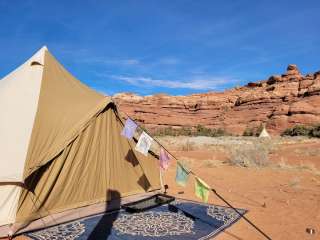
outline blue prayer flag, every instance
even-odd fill
[[[176,177],[176,182],[180,185],[184,187],[186,186],[188,179],[190,171],[183,166],[180,162],[177,162]]]

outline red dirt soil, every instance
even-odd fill
[[[273,239],[319,239],[320,224],[320,175],[313,172],[300,169],[292,170],[268,167],[258,168],[245,168],[226,165],[215,167],[207,167],[204,163],[204,161],[211,158],[214,153],[209,150],[195,150],[186,152],[177,151],[175,152],[178,157],[184,157],[196,159],[191,165],[193,171],[211,186],[235,207],[249,210],[246,216],[264,231]],[[320,149],[320,143],[284,145],[272,154],[271,158],[275,163],[279,156],[288,160],[286,164],[300,164],[300,160],[320,167],[320,155],[308,157],[297,154],[301,149]],[[242,219],[222,233],[218,235],[215,239],[219,240],[264,239],[257,231]],[[165,183],[169,185],[169,194],[188,199],[198,200],[194,194],[194,184],[192,176],[189,180],[190,182],[186,188],[180,187],[175,183],[175,164],[173,164],[165,174]],[[226,205],[212,193],[209,202],[215,204]],[[310,235],[306,233],[306,228],[312,228],[316,229],[316,235]],[[224,160],[226,156],[222,154],[220,159]],[[182,190],[184,194],[179,194]]]
[[[184,158],[191,159],[190,163],[193,171],[204,180],[235,207],[247,209],[249,212],[245,215],[264,231],[273,239],[288,239],[292,240],[309,239],[320,239],[320,175],[318,170],[320,169],[320,141],[312,142],[299,142],[292,144],[284,144],[276,148],[270,155],[271,163],[277,163],[284,160],[286,164],[281,167],[272,167],[273,165],[261,168],[251,167],[248,168],[233,166],[226,164],[215,166],[208,166],[205,160],[212,159],[224,161],[227,160],[227,154],[219,148],[212,150],[208,147],[198,148],[191,151],[172,151],[175,155],[182,159]],[[217,240],[239,240],[264,239],[258,232],[242,219],[214,238]],[[169,193],[178,197],[200,201],[194,194],[194,179],[191,177],[186,188],[178,186],[175,182],[175,170],[176,164],[172,160],[172,165],[164,174],[164,183],[169,185]],[[211,192],[209,202],[215,204],[226,205]],[[303,164],[310,164],[316,168],[306,168],[302,167],[290,169],[290,165],[298,165]],[[316,232],[314,236],[306,233],[306,228],[314,228]],[[22,236],[14,239],[27,239]]]

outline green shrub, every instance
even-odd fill
[[[312,128],[307,126],[301,125],[297,125],[291,128],[286,129],[281,135],[284,136],[310,136],[312,129]]]
[[[315,137],[320,138],[320,124],[318,124],[313,126],[297,125],[291,128],[289,128],[283,131],[282,136],[302,136]]]
[[[262,131],[263,129],[263,125],[261,124],[257,127],[248,127],[244,130],[243,135],[244,136],[254,136],[258,137]]]
[[[314,126],[311,131],[310,134],[311,137],[315,137],[320,138],[320,124],[315,126]]]
[[[171,127],[166,127],[168,128],[163,128],[159,129],[154,132],[154,135],[159,136],[176,136],[177,134],[176,135],[176,130]]]
[[[263,124],[260,124],[259,127],[256,128],[256,136],[260,136],[260,135],[264,128]]]
[[[225,136],[230,135],[224,129],[218,128],[219,129],[211,128],[206,128],[206,127],[202,125],[198,125],[194,128],[190,127],[184,127],[177,129],[170,127],[159,129],[154,132],[154,135],[159,136],[205,136],[214,137]]]
[[[252,128],[248,128],[248,127],[244,130],[243,135],[244,136],[254,136],[254,132]]]
[[[224,129],[218,128],[219,129],[211,128],[207,128],[201,125],[197,125],[196,130],[194,133],[194,136],[206,136],[213,137],[226,136],[230,135]]]
[[[180,135],[185,136],[192,136],[192,129],[191,128],[183,127],[182,127],[180,131],[179,130]]]

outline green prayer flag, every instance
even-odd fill
[[[204,181],[197,177],[195,177],[195,194],[198,198],[202,199],[202,201],[207,203],[208,201],[210,190],[210,188]]]
[[[190,171],[183,166],[180,162],[177,162],[176,177],[176,182],[180,185],[184,187],[186,186],[188,179]]]

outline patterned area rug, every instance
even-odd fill
[[[199,203],[191,201],[180,200],[176,200],[169,204],[160,206],[140,213],[128,213],[123,210],[115,212],[82,219],[26,234],[29,238],[37,240],[51,239],[54,240],[71,240],[76,239],[83,240],[87,239],[96,240],[120,240],[124,239],[133,240],[147,240],[151,239],[168,240],[203,240],[211,238],[236,222],[240,217],[235,211],[230,208],[219,206]],[[239,208],[238,211],[244,214],[247,211]]]

